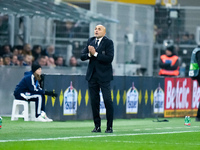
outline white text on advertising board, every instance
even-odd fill
[[[196,80],[194,81],[193,82],[193,87],[192,102],[192,108],[194,109],[198,109],[200,98],[200,87],[198,87],[198,84]]]
[[[167,81],[167,91],[166,104],[166,108],[169,109],[174,109],[175,105],[176,107],[176,109],[187,109],[189,106],[188,100],[186,99],[188,99],[188,95],[190,91],[189,85],[187,88],[187,82],[186,78],[183,82],[182,86],[180,85],[179,84],[180,81],[177,81],[176,86],[176,88],[172,86],[172,81]],[[173,100],[175,99],[176,101]]]

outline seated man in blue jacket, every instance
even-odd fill
[[[35,101],[36,105],[36,109],[35,112],[36,120],[34,121],[49,122],[54,121],[46,116],[45,109],[45,94],[47,95],[56,97],[58,95],[52,91],[45,91],[41,88],[39,83],[41,80],[41,75],[42,71],[41,67],[38,63],[34,63],[31,68],[31,71],[29,72],[25,72],[23,78],[16,87],[14,93],[15,99],[33,101]]]

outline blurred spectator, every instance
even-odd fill
[[[167,39],[168,35],[167,30],[164,29],[167,28],[165,24],[163,27],[160,27],[156,25],[154,27],[154,39],[155,41],[153,42],[158,43],[162,43],[164,39]]]
[[[190,44],[189,39],[189,33],[184,33],[186,34],[182,35],[182,40],[181,38],[180,44]]]
[[[22,53],[23,51],[23,46],[19,45],[18,45],[13,48],[16,48],[18,51],[18,56],[23,55]]]
[[[45,56],[41,56],[35,61],[38,61],[39,65],[42,66],[47,66],[47,61]]]
[[[158,28],[155,24],[154,27],[154,43],[156,43],[156,41],[158,33]]]
[[[189,42],[190,44],[194,44],[195,46],[196,43],[194,34],[189,34]]]
[[[32,55],[28,55],[28,54],[24,56],[23,66],[31,66],[33,61],[33,56]]]
[[[41,56],[42,48],[40,45],[34,45],[32,50],[32,54],[34,58],[34,60],[37,60],[39,56],[40,57]]]
[[[55,60],[56,67],[57,66],[64,66],[64,60],[62,56],[57,56]]]
[[[24,57],[22,55],[18,55],[19,66],[23,66],[24,61]]]
[[[81,38],[89,38],[89,23],[88,23],[81,21],[77,21],[74,26],[75,28],[76,37]]]
[[[81,23],[70,22],[72,21],[61,22],[59,21],[55,23],[57,24],[56,28],[57,26],[56,32],[57,30],[56,35],[56,37],[71,38],[78,38],[76,37],[80,38],[81,37],[80,33],[81,31],[81,27],[78,25]]]
[[[55,57],[55,49],[54,45],[50,45],[46,48],[47,49],[43,51],[42,54],[43,55],[50,57]]]
[[[47,62],[47,66],[54,67],[56,67],[54,58],[53,57],[49,57]]]
[[[73,53],[72,51],[73,55],[77,58],[80,58],[81,50],[85,47],[83,46],[87,43],[83,44],[82,42],[82,44],[78,41],[74,41],[73,44]]]
[[[9,66],[11,65],[11,59],[9,54],[4,54],[3,57],[4,61],[4,65]]]
[[[182,37],[181,42],[180,40],[180,44],[190,44],[193,45],[191,44],[195,45],[196,43],[194,34],[190,34],[186,32]]]
[[[32,55],[31,46],[31,45],[27,43],[25,44],[24,44],[22,53],[24,56],[27,55]]]
[[[76,67],[80,66],[77,61],[77,59],[73,56],[71,56],[70,61],[69,63],[71,67]]]
[[[4,61],[2,57],[0,57],[0,66],[3,66],[4,65]]]
[[[17,55],[17,57],[19,53],[17,48],[15,47],[13,47],[12,52],[13,55]]]
[[[19,64],[18,56],[16,55],[12,55],[11,60],[11,65],[14,66],[19,66],[20,62]]]
[[[72,22],[68,21],[66,21],[65,28],[66,26],[65,30],[66,28],[65,33],[65,37],[69,38],[73,38],[74,36],[74,24]]]
[[[44,56],[46,61],[46,66],[47,64],[47,62],[49,58],[48,56]]]
[[[8,55],[12,55],[11,48],[12,47],[8,44],[4,44],[6,45],[3,45],[1,52],[0,56],[1,55],[2,56],[8,54]]]

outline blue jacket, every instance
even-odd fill
[[[30,95],[34,94],[38,94],[43,95],[45,92],[40,86],[38,81],[36,80],[35,79],[35,78],[32,71],[28,72],[25,72],[24,75],[23,79],[22,79],[16,87],[14,91],[14,94],[15,98],[20,96],[20,93],[27,93],[25,92],[32,94]]]

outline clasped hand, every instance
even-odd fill
[[[96,51],[94,47],[89,45],[88,48],[90,55],[94,55]]]

